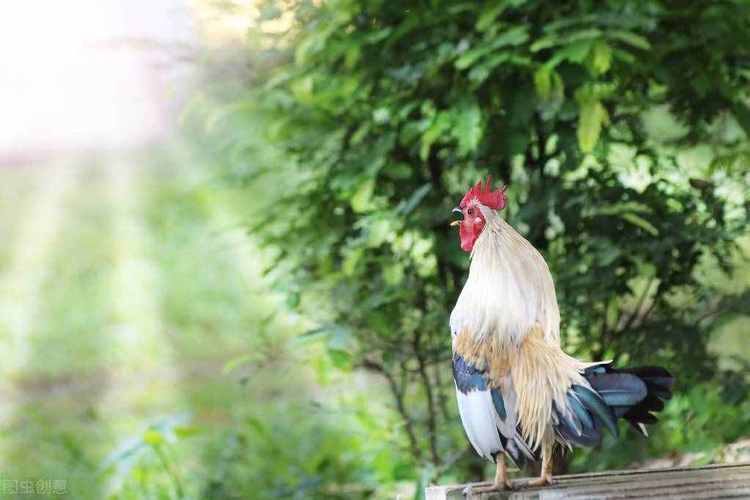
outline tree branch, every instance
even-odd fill
[[[443,190],[441,178],[442,175],[440,161],[438,157],[435,149],[433,148],[428,157],[427,164],[429,171],[430,175],[430,179],[434,190],[439,193]]]
[[[637,301],[636,306],[632,313],[624,323],[622,327],[617,329],[618,332],[626,331],[632,326],[635,320],[639,315],[653,283],[656,279],[655,276],[651,276],[644,289]]]
[[[387,381],[393,397],[396,403],[397,410],[403,420],[409,443],[411,455],[418,461],[421,460],[421,453],[416,436],[413,422],[404,404],[403,391],[399,389],[399,385],[392,373],[386,370],[382,364],[369,360],[364,359],[362,363],[362,367],[371,371],[381,374]]]
[[[446,392],[443,385],[441,373],[441,364],[434,364],[435,379],[437,383],[438,396],[438,400],[443,417],[443,418],[447,423],[450,419],[450,414],[448,410],[448,405]]]
[[[432,384],[427,373],[424,355],[421,351],[421,331],[418,330],[414,336],[413,345],[414,350],[417,359],[419,375],[422,382],[427,400],[428,410],[427,420],[430,449],[432,463],[436,466],[440,464],[440,459],[437,448],[436,435],[437,430],[436,419],[436,411],[434,397],[432,389]]]

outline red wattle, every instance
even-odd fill
[[[461,249],[468,253],[472,250],[477,238],[481,232],[483,224],[475,224],[464,222],[460,225],[459,232]]]

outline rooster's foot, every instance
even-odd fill
[[[482,486],[475,486],[469,485],[463,490],[463,494],[469,499],[473,498],[473,495],[480,495],[484,493],[489,493],[499,491],[512,490],[513,486],[509,480],[504,480],[506,481],[496,482],[490,485]]]
[[[538,478],[527,481],[529,482],[525,485],[528,487],[541,487],[550,485],[554,482],[552,478],[551,474],[543,474]]]

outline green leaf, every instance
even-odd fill
[[[593,47],[592,53],[591,66],[595,74],[600,75],[606,73],[610,67],[612,59],[612,52],[609,46],[606,42],[600,40],[595,43]]]
[[[149,429],[144,433],[143,437],[143,441],[147,444],[153,447],[158,446],[164,443],[164,436],[158,431],[154,429]]]
[[[481,32],[488,30],[494,23],[496,18],[504,11],[507,5],[506,3],[501,1],[490,7],[486,8],[482,12],[479,17],[476,24],[476,29]]]
[[[605,33],[608,38],[618,40],[637,48],[644,50],[649,50],[651,46],[650,42],[644,37],[635,33],[623,30],[610,30]]]
[[[642,217],[637,214],[630,212],[620,214],[620,217],[629,222],[639,227],[650,234],[654,236],[658,236],[659,232],[657,228],[652,224],[648,221]]]
[[[612,215],[621,214],[627,212],[651,213],[652,211],[648,205],[634,201],[632,202],[623,202],[605,206],[596,209],[593,213],[597,215]]]
[[[356,248],[352,249],[347,249],[347,251],[343,263],[341,267],[342,271],[346,276],[350,276],[354,275],[358,264],[362,259],[364,255],[364,249],[360,248]]]
[[[312,76],[306,76],[306,77],[296,80],[291,84],[291,89],[294,94],[300,101],[305,102],[311,102],[313,96],[314,82]]]
[[[346,51],[344,60],[347,68],[353,68],[360,59],[361,53],[361,47],[357,45],[352,45]]]
[[[367,211],[371,208],[371,201],[375,185],[374,179],[368,179],[360,185],[351,198],[350,203],[353,211],[357,213],[363,213]]]
[[[510,46],[517,46],[527,41],[529,37],[527,26],[519,26],[505,31],[489,41],[486,41],[476,47],[465,52],[456,60],[454,64],[457,69],[462,70],[467,68],[475,63],[478,59],[503,47]]]
[[[382,174],[386,177],[403,180],[408,179],[412,176],[412,169],[410,165],[405,163],[390,163],[382,170]]]
[[[588,56],[593,45],[592,40],[582,40],[570,44],[555,52],[554,60],[558,60],[560,61],[567,60],[574,63],[580,64],[584,62]]]
[[[385,242],[393,232],[393,225],[389,219],[383,218],[376,218],[367,224],[367,242],[369,247],[373,248],[379,246]]]
[[[501,33],[493,39],[490,45],[493,50],[495,50],[507,46],[517,46],[526,42],[529,37],[527,26],[517,26]]]
[[[174,427],[173,431],[177,437],[182,439],[191,437],[196,435],[200,433],[201,431],[200,427],[193,425],[179,425]]]
[[[299,306],[301,300],[301,296],[299,292],[292,292],[288,294],[287,295],[286,300],[286,304],[290,309],[294,309]]]
[[[477,84],[479,84],[486,80],[490,75],[492,70],[503,63],[518,63],[519,59],[514,57],[512,53],[508,52],[498,52],[482,60],[482,62],[474,66],[469,72],[468,76],[471,81]]]
[[[383,278],[386,283],[391,286],[399,285],[403,279],[404,273],[404,269],[402,265],[398,263],[393,263],[383,268]]]
[[[373,121],[378,124],[384,124],[389,122],[390,118],[390,113],[387,107],[379,107],[374,110],[373,115]]]
[[[352,364],[352,356],[349,352],[341,350],[335,349],[329,349],[328,352],[329,357],[336,368],[346,370],[351,368]]]
[[[476,62],[482,56],[489,52],[489,48],[481,47],[466,52],[457,59],[454,64],[457,69],[462,70],[467,68]]]
[[[577,135],[580,150],[584,153],[588,153],[592,152],[598,141],[603,125],[608,121],[608,115],[605,108],[597,98],[590,95],[585,95],[580,93],[577,95],[579,106],[579,115]]]
[[[450,129],[451,125],[451,115],[447,112],[439,112],[435,117],[427,129],[421,137],[420,157],[423,161],[427,161],[431,147],[444,133]]]
[[[538,52],[542,50],[560,45],[569,45],[578,42],[587,41],[590,45],[591,39],[599,38],[602,34],[602,30],[594,28],[573,32],[565,35],[554,34],[543,37],[531,45],[529,50],[532,52]]]
[[[367,122],[362,123],[352,135],[349,140],[349,143],[353,146],[359,145],[368,135],[371,129],[371,122],[367,121]]]
[[[453,135],[458,139],[458,148],[459,154],[465,155],[475,151],[481,139],[483,133],[482,120],[482,114],[476,102],[472,101],[465,101],[456,112],[456,124],[453,130]]]
[[[550,98],[552,86],[552,79],[551,75],[552,71],[551,67],[547,65],[542,65],[534,74],[534,83],[537,94],[543,101]]]

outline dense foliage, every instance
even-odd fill
[[[383,377],[402,425],[397,444],[415,467],[429,467],[431,474],[477,467],[478,459],[466,452],[453,401],[447,319],[468,268],[468,256],[459,249],[457,236],[449,227],[450,211],[470,185],[487,173],[508,186],[509,205],[502,214],[542,252],[555,275],[566,349],[577,356],[635,364],[660,364],[672,368],[680,382],[679,391],[728,383],[740,388],[743,380],[719,372],[715,356],[707,350],[711,329],[748,304],[746,295],[729,294],[699,272],[709,264],[731,274],[733,245],[747,219],[745,162],[748,158],[750,58],[750,7],[745,2],[571,1],[403,2],[336,0],[322,3],[299,2],[286,6],[294,12],[293,25],[264,53],[280,63],[268,78],[259,75],[246,96],[229,107],[221,144],[232,176],[265,186],[268,201],[250,232],[276,256],[271,272],[285,288],[289,302],[322,325],[307,334],[324,340],[330,360],[339,368],[365,370]],[[686,444],[682,432],[672,440],[665,429],[651,444],[628,445],[629,454],[610,442],[598,463],[617,465]],[[262,14],[271,21],[283,11],[267,5]],[[680,409],[667,414],[678,419]]]

